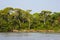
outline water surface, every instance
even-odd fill
[[[60,40],[60,34],[54,33],[56,34],[52,33],[0,33],[0,40]]]

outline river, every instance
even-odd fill
[[[0,33],[0,40],[60,40],[60,34],[58,33]]]

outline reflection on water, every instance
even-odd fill
[[[60,34],[48,34],[44,33],[46,34],[42,33],[0,33],[0,40],[60,40]]]

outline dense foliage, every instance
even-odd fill
[[[44,10],[39,13],[38,12],[33,14],[30,14],[31,10],[24,10],[17,8],[7,7],[7,8],[0,10],[0,32],[6,32],[16,30],[22,30],[20,29],[27,30],[33,29],[36,30],[59,30],[60,28],[60,12],[53,12],[46,10]]]

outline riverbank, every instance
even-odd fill
[[[31,29],[33,30],[14,30],[11,32],[38,32],[49,33],[60,33],[60,30],[54,31],[56,30],[35,30]]]

